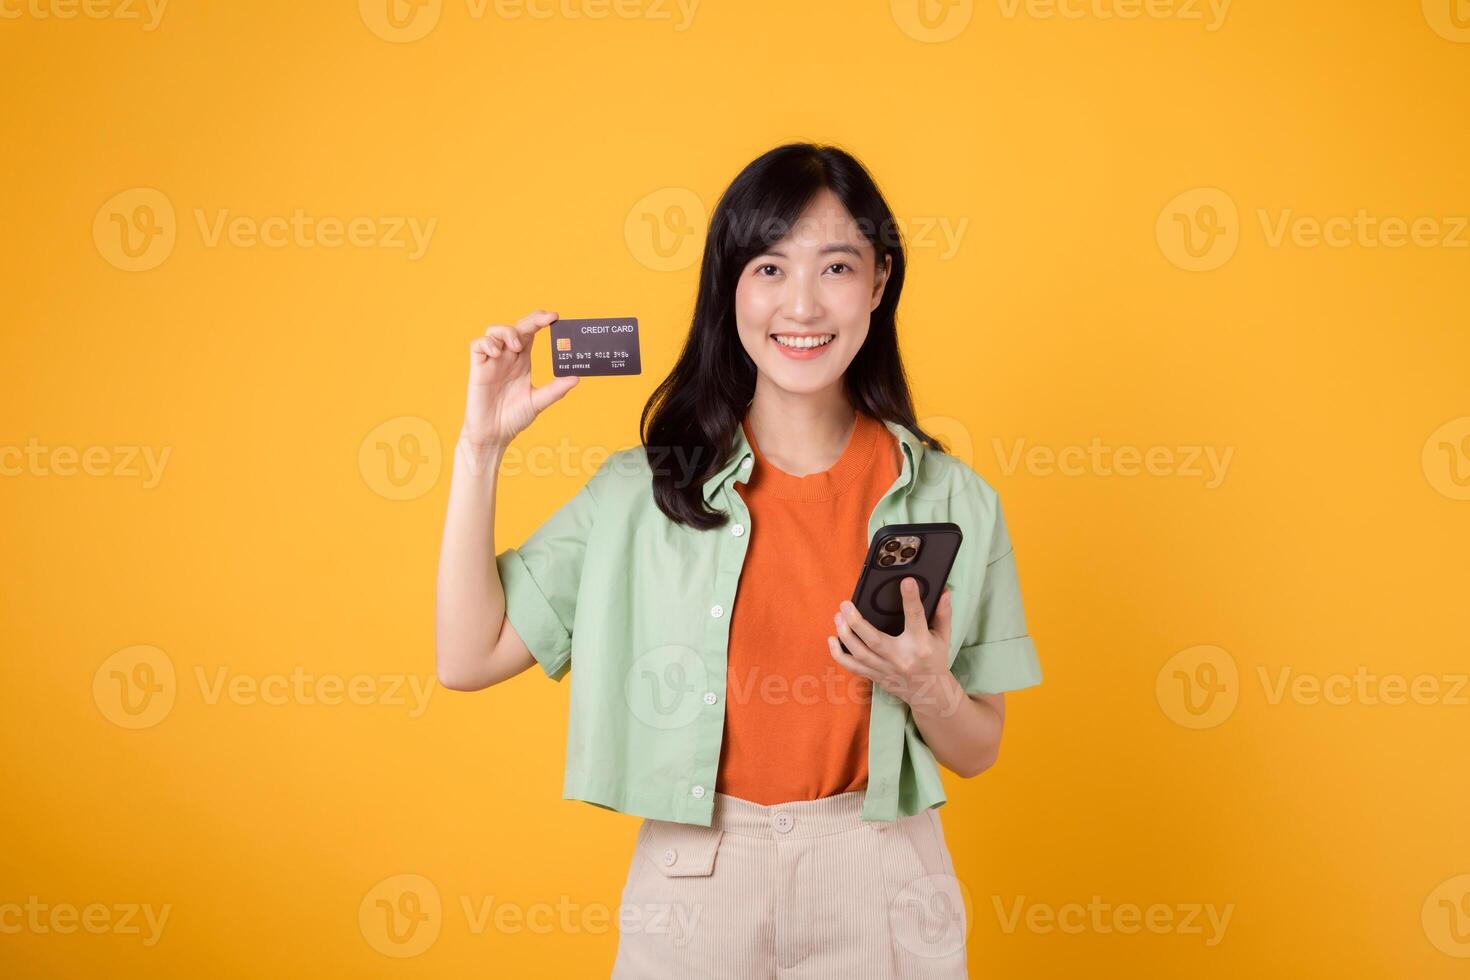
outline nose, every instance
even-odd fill
[[[787,304],[789,319],[799,323],[810,323],[819,319],[823,312],[815,279],[811,274],[803,270],[790,277],[788,289]]]

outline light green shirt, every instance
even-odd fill
[[[750,535],[750,513],[732,484],[748,480],[755,459],[739,426],[733,456],[702,485],[705,501],[731,515],[728,525],[701,532],[669,520],[654,504],[649,456],[641,445],[611,454],[586,484],[518,547],[498,553],[496,561],[506,597],[507,616],[548,677],[572,676],[563,797],[665,821],[710,825],[724,725],[730,616]],[[995,693],[1039,684],[1041,669],[1024,618],[1014,557],[996,492],[963,461],[927,447],[903,425],[883,422],[902,445],[901,474],[872,510],[868,539],[883,525],[951,521],[959,525],[964,539],[947,583],[954,592],[950,666],[967,693]],[[862,819],[889,821],[945,802],[939,769],[905,703],[874,684],[870,711],[868,777]],[[677,454],[651,462],[691,479]],[[829,617],[836,609],[811,611]]]

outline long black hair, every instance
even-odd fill
[[[890,420],[906,426],[929,447],[945,452],[941,442],[918,428],[897,341],[896,312],[905,276],[905,253],[896,220],[869,173],[853,156],[834,146],[794,142],[774,148],[744,167],[722,195],[709,222],[691,328],[676,364],[647,400],[641,416],[641,438],[653,471],[652,488],[657,507],[672,520],[699,530],[721,527],[728,519],[724,511],[710,509],[703,500],[702,484],[728,460],[736,432],[755,392],[756,368],[740,341],[735,320],[735,290],[746,264],[790,232],[810,201],[823,189],[830,189],[843,203],[866,240],[873,245],[879,270],[889,255],[893,261],[880,304],[871,315],[869,333],[844,374],[844,389],[855,408],[880,420]],[[675,458],[688,462],[684,467],[668,465]]]

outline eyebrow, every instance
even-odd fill
[[[856,258],[861,258],[862,254],[855,246],[845,243],[832,243],[821,247],[819,254],[824,255],[836,253],[850,254]],[[774,248],[770,248],[759,254],[763,256],[767,255],[784,258],[788,257],[784,253]]]

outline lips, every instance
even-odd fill
[[[835,339],[835,335],[830,333],[810,333],[800,334],[782,333],[772,335],[772,340],[784,349],[801,350],[815,349],[826,345]]]
[[[784,357],[797,360],[805,360],[820,357],[830,346],[836,335],[828,333],[813,333],[809,334],[771,334],[771,341]],[[789,342],[783,343],[783,339]]]

